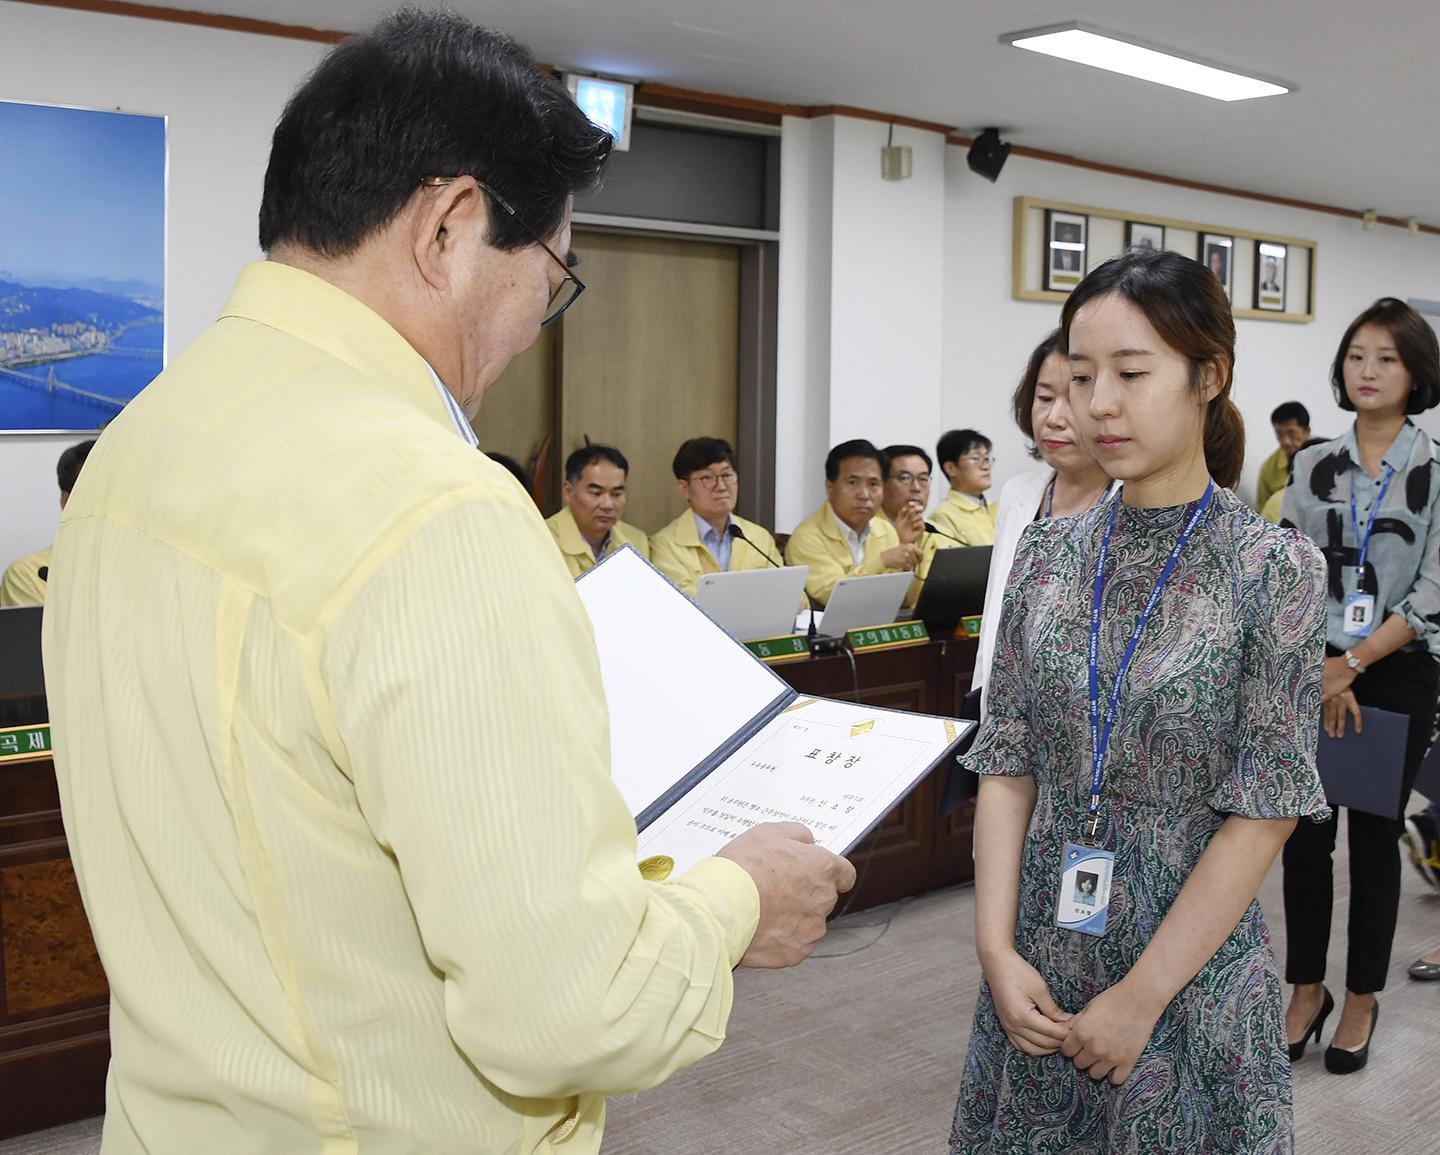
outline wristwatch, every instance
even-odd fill
[[[1359,661],[1352,650],[1346,650],[1343,656],[1348,667],[1357,674],[1363,674],[1367,667]]]

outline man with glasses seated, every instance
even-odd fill
[[[601,559],[629,543],[644,556],[649,557],[650,545],[646,533],[621,521],[626,502],[627,460],[619,450],[609,446],[593,444],[574,451],[566,460],[562,494],[565,506],[547,521],[573,579],[592,567]]]
[[[929,503],[932,463],[929,455],[922,447],[895,443],[882,450],[884,469],[884,486],[881,509],[875,515],[895,525],[902,541],[916,540],[921,546],[924,555],[914,571],[916,575],[904,603],[909,608],[915,604],[935,550],[944,546],[944,541],[933,535],[924,536],[924,515]]]
[[[650,542],[650,560],[691,597],[695,597],[702,574],[765,568],[775,565],[781,560],[772,535],[762,527],[733,514],[738,497],[738,480],[732,447],[724,439],[701,437],[684,441],[671,465],[679,492],[690,508],[654,535]],[[739,528],[740,535],[733,534],[732,527]]]
[[[937,443],[936,457],[950,484],[950,492],[929,518],[942,540],[936,543],[937,549],[955,545],[993,545],[998,505],[987,501],[984,494],[991,484],[991,470],[994,462],[990,439],[974,429],[949,430]],[[929,534],[926,539],[935,538],[937,534]]]
[[[842,443],[831,450],[825,462],[827,502],[798,526],[788,541],[785,556],[786,564],[810,566],[806,590],[817,605],[824,606],[836,582],[842,578],[914,570],[923,553],[914,539],[905,542],[892,522],[875,514],[881,509],[883,490],[883,456],[868,440],[858,439]]]

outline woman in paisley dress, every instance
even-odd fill
[[[1108,473],[1124,482],[1121,494],[1086,513],[1027,526],[1010,575],[990,683],[991,711],[965,763],[982,776],[975,825],[977,952],[985,971],[951,1136],[952,1152],[1041,1155],[1268,1153],[1293,1151],[1290,1075],[1279,979],[1255,893],[1298,818],[1328,813],[1314,764],[1323,666],[1325,609],[1324,562],[1308,539],[1267,523],[1227,491],[1239,474],[1244,430],[1230,400],[1235,330],[1223,288],[1202,266],[1174,253],[1136,251],[1104,264],[1072,292],[1062,313],[1062,335],[1073,366],[1071,393],[1079,432]],[[1102,541],[1109,538],[1099,604],[1097,671],[1101,725],[1123,655],[1186,525],[1193,529],[1156,601],[1118,689],[1100,794],[1097,842],[1114,855],[1106,932],[1098,937],[1057,926],[1064,846],[1083,839],[1091,800],[1090,614]]]

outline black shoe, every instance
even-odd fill
[[[1296,1062],[1303,1056],[1308,1042],[1312,1036],[1318,1044],[1325,1022],[1335,1005],[1333,997],[1327,988],[1323,988],[1323,999],[1321,1007],[1307,1028],[1300,1041],[1289,1044],[1289,1057],[1292,1064]]]
[[[1370,1032],[1364,1045],[1355,1051],[1329,1046],[1324,1055],[1324,1063],[1327,1070],[1335,1074],[1348,1074],[1359,1070],[1367,1064],[1370,1045],[1378,1018],[1378,999],[1372,1006],[1372,1012]]]
[[[1410,978],[1419,981],[1440,981],[1440,963],[1432,963],[1421,959],[1411,964],[1407,972]]]

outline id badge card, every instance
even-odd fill
[[[1372,630],[1375,613],[1375,595],[1360,593],[1352,593],[1347,595],[1344,607],[1343,633],[1350,636],[1368,636]]]
[[[1067,843],[1064,848],[1056,917],[1057,927],[1102,937],[1105,933],[1114,861],[1114,853],[1095,847]]]

